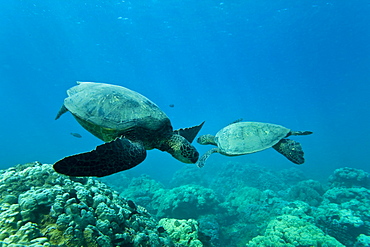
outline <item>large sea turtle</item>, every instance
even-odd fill
[[[167,152],[180,161],[186,163],[195,163],[200,155],[191,143],[201,128],[203,124],[186,129],[174,130],[168,117],[159,107],[147,98],[140,94],[124,87],[104,83],[86,82],[78,82],[78,85],[71,88],[67,91],[68,96],[57,115],[56,120],[68,110],[82,126],[91,133],[106,143],[89,152],[78,154],[61,159],[54,164],[55,171],[69,176],[94,176],[101,177],[131,168],[141,163],[146,157],[146,151],[154,148]]]
[[[308,135],[313,133],[310,131],[294,131],[279,125],[267,123],[255,122],[235,122],[221,129],[215,136],[211,135],[203,135],[198,138],[197,142],[203,145],[211,144],[218,147],[211,149],[199,158],[197,165],[199,167],[203,167],[206,161],[211,154],[217,152],[229,156],[237,156],[257,152],[272,147],[291,161],[297,164],[304,164],[304,153],[300,144],[300,143],[290,139],[285,138],[292,135]]]

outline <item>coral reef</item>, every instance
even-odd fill
[[[281,198],[277,197],[275,192],[270,190],[260,191],[259,189],[251,187],[243,187],[234,190],[226,197],[225,201],[221,204],[228,212],[224,214],[229,218],[229,222],[232,218],[236,219],[241,220],[245,223],[256,223],[265,221],[270,218],[274,216],[273,212],[277,211],[280,212],[285,202]]]
[[[361,234],[357,237],[357,241],[355,245],[353,246],[356,247],[369,247],[370,245],[370,236],[364,235],[365,234]]]
[[[276,192],[269,190],[262,191],[256,188],[250,187],[242,187],[234,190],[226,197],[225,201],[220,205],[226,209],[221,218],[222,225],[221,230],[226,233],[229,242],[235,243],[239,246],[244,246],[246,242],[256,236],[262,234],[268,223],[272,218],[281,214],[282,208],[288,203],[277,196]]]
[[[164,186],[160,183],[151,178],[147,175],[142,175],[132,179],[127,188],[127,189],[123,190],[120,195],[121,197],[135,201],[135,203],[144,207],[151,213],[156,214],[157,210],[153,205],[153,198],[156,194],[160,195],[164,193]]]
[[[326,234],[316,226],[296,216],[288,215],[282,215],[271,221],[268,225],[264,235],[253,238],[246,246],[251,247],[259,246],[260,247],[277,246],[275,247],[312,246],[316,246],[337,247],[344,246],[334,238]]]
[[[329,185],[332,187],[362,187],[370,189],[370,174],[362,170],[353,168],[345,167],[344,168],[340,168],[335,170],[333,176],[332,174],[329,178]]]
[[[128,172],[115,173],[111,175],[103,177],[97,178],[96,179],[106,184],[109,184],[109,187],[116,191],[121,191],[126,189],[129,185],[131,181],[134,177],[130,175],[130,171],[126,171]]]
[[[176,243],[176,246],[181,247],[201,247],[203,246],[202,242],[198,240],[198,222],[192,219],[186,220],[171,219],[167,218],[164,218],[159,221],[159,225],[163,227],[170,236],[172,240]]]
[[[199,237],[198,237],[202,242],[204,246],[213,246],[211,247],[219,246],[221,230],[216,215],[203,215],[198,218],[199,226]]]
[[[95,179],[87,178],[77,178],[62,176],[54,172],[51,165],[41,164],[39,162],[18,166],[0,172],[0,240],[5,244],[18,244],[23,246],[32,243],[39,246],[79,246],[100,247],[121,245],[138,246],[173,246],[173,243],[166,232],[159,233],[156,220],[151,217],[144,208],[138,207],[134,209],[129,205],[125,199],[121,198],[104,184]]]
[[[170,190],[163,191],[159,193],[156,193],[153,199],[153,204],[156,209],[157,207],[157,216],[161,218],[163,217],[167,217],[180,219],[197,218],[202,215],[216,213],[219,202],[216,195],[212,189],[207,188],[197,185],[185,185],[183,186],[177,187]]]
[[[329,179],[328,185],[309,179],[298,168],[291,168],[276,172],[253,164],[228,163],[224,164],[217,164],[206,172],[202,173],[194,167],[186,166],[174,175],[171,182],[172,189],[167,189],[146,177],[134,178],[127,189],[121,195],[139,201],[146,207],[150,208],[159,218],[196,219],[199,223],[198,239],[206,246],[245,246],[246,242],[253,246],[321,246],[366,246],[370,234],[370,214],[368,210],[370,206],[370,193],[368,189],[368,173],[361,170],[349,168],[336,169]],[[282,225],[291,229],[284,232],[278,227]],[[150,200],[141,200],[147,195]],[[294,237],[297,232],[302,235]]]
[[[142,175],[132,179],[127,188],[123,190],[120,194],[121,197],[135,201],[135,203],[144,207],[151,213],[158,216],[160,218],[166,217],[171,218],[185,219],[190,218],[196,218],[201,215],[214,213],[219,203],[218,199],[213,190],[197,185],[186,185],[170,189],[165,189],[163,185],[146,175]]]
[[[369,235],[370,233],[370,214],[369,210],[370,206],[370,190],[363,188],[345,188],[334,188],[327,190],[323,197],[323,201],[314,214],[318,225],[329,234],[334,237],[347,246],[354,246],[357,240],[357,237],[362,234]]]
[[[291,200],[298,200],[303,201],[307,203],[312,206],[318,206],[321,202],[323,198],[322,197],[325,191],[322,185],[318,181],[310,180],[306,180],[298,183],[290,188],[288,195],[288,199]]]
[[[221,195],[226,196],[234,189],[240,187],[252,187],[257,188],[261,190],[272,190],[277,191],[282,190],[286,188],[285,184],[281,177],[276,173],[270,170],[254,164],[226,163],[228,164],[218,168],[219,172],[213,179],[210,184],[210,188],[214,189],[215,192]]]
[[[224,164],[212,169],[202,176],[199,171],[203,170],[186,167],[174,175],[171,184],[172,188],[168,188],[146,175],[136,177],[120,176],[125,182],[103,180],[120,190],[119,194],[97,179],[76,177],[67,177],[55,173],[50,165],[35,163],[17,166],[0,172],[0,246],[102,246],[194,246],[216,247],[227,246],[233,247],[246,246],[347,246],[361,247],[370,246],[370,191],[368,183],[369,174],[364,171],[345,167],[335,170],[329,179],[328,185],[306,178],[297,169],[288,169],[278,173],[256,165]],[[159,222],[151,214],[159,218]]]
[[[247,187],[242,187],[234,190],[226,197],[226,201],[225,204],[232,208],[232,211],[242,212],[246,206],[253,204],[259,204],[262,195],[262,191],[256,188],[245,186]]]
[[[314,219],[312,215],[314,210],[313,209],[310,205],[302,201],[294,201],[286,204],[282,209],[280,213],[281,214],[296,216],[309,222],[312,223],[314,222]]]

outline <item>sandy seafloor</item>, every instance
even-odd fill
[[[1,246],[177,246],[354,246],[359,247],[370,246],[370,174],[362,170],[346,167],[337,169],[324,181],[318,181],[308,177],[296,167],[280,170],[271,170],[254,163],[244,164],[230,161],[226,163],[208,165],[201,169],[194,166],[185,166],[174,174],[170,182],[166,185],[144,174],[137,176],[123,172],[99,179],[83,177],[70,177],[58,174],[52,169],[52,165],[37,162],[20,165],[1,171],[0,176],[0,234]]]

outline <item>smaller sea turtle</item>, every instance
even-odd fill
[[[224,155],[231,156],[237,156],[257,152],[272,147],[291,161],[296,164],[304,164],[304,153],[302,149],[301,144],[293,140],[284,138],[293,135],[309,135],[313,133],[310,131],[294,131],[279,125],[267,123],[255,122],[235,122],[220,130],[215,136],[209,134],[200,136],[197,141],[200,144],[205,145],[210,144],[218,147],[208,151],[200,157],[197,163],[197,167],[203,167],[206,161],[211,154],[217,152]]]

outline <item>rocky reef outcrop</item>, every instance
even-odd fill
[[[288,215],[283,215],[277,217],[269,223],[267,227],[263,236],[258,236],[249,241],[246,246],[251,247],[266,247],[270,246],[279,247],[312,246],[343,247],[345,246],[334,238],[326,234],[319,228],[313,224],[296,216]]]
[[[143,208],[122,198],[106,185],[93,178],[75,178],[62,176],[54,172],[51,165],[36,163],[21,165],[0,172],[0,241],[4,244],[17,244],[23,246],[84,246],[88,247],[133,246],[174,246],[173,241],[165,231],[158,231],[158,222]]]
[[[0,172],[0,243],[4,246],[97,246],[168,246],[215,247],[228,246],[232,247],[247,246],[341,246],[370,247],[370,199],[369,174],[363,170],[345,167],[335,170],[326,183],[307,178],[296,169],[275,171],[259,167],[255,164],[243,166],[239,163],[234,165],[224,164],[221,169],[203,170],[186,167],[175,174],[169,188],[145,174],[133,178],[123,174],[118,174],[123,180],[106,179],[104,184],[99,179],[63,176],[55,173],[50,165],[35,163],[20,165]],[[120,191],[116,192],[110,188],[109,184]]]
[[[228,163],[207,170],[190,167],[185,167],[177,172],[173,177],[169,189],[148,177],[142,176],[136,179],[132,179],[132,184],[121,193],[135,201],[143,202],[143,206],[151,209],[153,214],[160,218],[170,218],[180,220],[195,219],[199,224],[197,230],[199,239],[204,246],[283,246],[370,246],[368,242],[370,238],[370,218],[368,213],[370,196],[368,185],[369,174],[362,170],[346,167],[335,170],[326,183],[307,178],[300,170],[294,168],[278,171],[273,171],[254,164]]]

